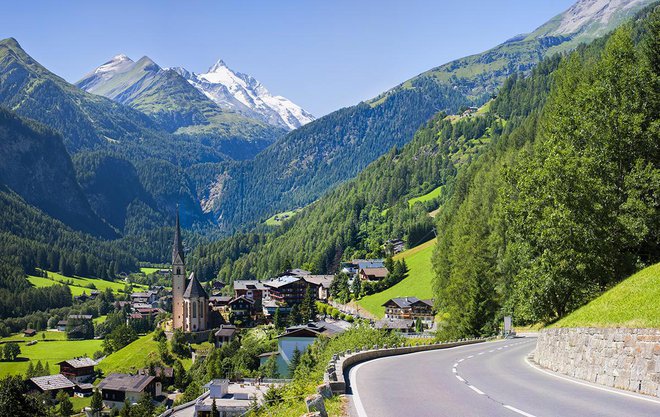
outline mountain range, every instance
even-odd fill
[[[574,48],[615,27],[653,1],[649,0],[582,0],[530,34],[517,36],[490,50],[431,69],[374,98],[316,119],[284,98],[273,96],[253,77],[231,71],[221,60],[202,75],[179,68],[163,69],[146,56],[135,62],[123,55],[116,56],[73,85],[54,74],[30,57],[13,38],[0,41],[0,104],[12,111],[12,117],[34,119],[59,133],[79,183],[71,192],[79,198],[81,189],[86,201],[75,205],[93,208],[86,225],[69,222],[69,213],[50,213],[73,227],[99,235],[139,233],[169,224],[176,203],[180,203],[185,225],[229,232],[254,225],[278,211],[307,205],[341,183],[353,177],[386,152],[410,142],[416,130],[438,112],[457,113],[461,107],[484,104],[512,74],[527,74],[545,57]],[[39,208],[36,187],[20,187],[2,177],[2,183]]]
[[[76,83],[78,87],[91,93],[98,94],[135,108],[153,116],[172,130],[189,131],[191,126],[204,126],[206,130],[217,128],[227,123],[261,124],[266,123],[281,129],[292,130],[314,120],[313,116],[286,98],[272,95],[263,85],[251,76],[233,71],[221,60],[212,66],[207,73],[197,74],[180,67],[163,69],[148,57],[144,56],[136,62],[125,55],[120,54],[93,70]]]
[[[249,161],[240,164],[219,167],[215,180],[206,185],[200,184],[202,206],[205,212],[212,213],[222,227],[232,229],[237,225],[258,222],[275,213],[308,204],[343,181],[353,177],[373,161],[393,147],[399,147],[411,140],[415,131],[433,115],[439,111],[455,112],[462,106],[482,104],[495,94],[509,76],[516,73],[526,74],[545,57],[573,49],[616,27],[649,4],[654,0],[580,0],[575,5],[529,34],[517,36],[485,52],[456,60],[425,72],[368,101],[329,114],[290,133]]]

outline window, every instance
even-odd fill
[[[176,274],[179,275],[181,274],[181,268],[179,267],[177,267]]]
[[[197,316],[197,303],[194,303],[193,301],[192,312],[192,318],[196,318]]]

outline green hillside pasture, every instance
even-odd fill
[[[619,327],[642,328],[660,328],[660,263],[644,269],[628,278],[589,303],[556,323],[552,327]]]
[[[271,217],[265,221],[265,224],[269,226],[279,226],[285,221],[290,219],[298,213],[301,209],[300,208],[276,214]]]
[[[137,340],[120,350],[109,355],[98,364],[97,368],[103,371],[105,375],[112,373],[134,372],[145,367],[150,357],[157,359],[159,354],[158,343],[153,340],[153,332],[141,337]],[[187,370],[192,364],[191,359],[186,359],[181,362]]]
[[[121,281],[108,281],[96,278],[74,277],[67,277],[55,272],[48,271],[48,278],[33,276],[28,276],[28,280],[36,287],[42,287],[63,284],[68,284],[74,297],[84,292],[88,294],[94,289],[89,286],[93,285],[97,291],[104,291],[109,287],[114,293],[123,292],[125,287],[125,283]],[[134,289],[147,289],[147,286],[134,284]]]
[[[442,190],[444,186],[440,186],[426,194],[418,197],[413,198],[408,200],[409,207],[413,207],[415,203],[420,202],[424,203],[425,202],[430,201],[440,196],[442,192]]]
[[[141,267],[139,271],[146,275],[150,275],[156,272],[162,268],[145,267]]]
[[[409,250],[403,252],[394,257],[394,260],[405,259],[409,270],[407,277],[402,281],[386,290],[379,293],[367,296],[358,301],[359,306],[380,318],[384,316],[384,307],[381,305],[391,298],[400,297],[413,296],[422,299],[429,299],[433,297],[432,285],[433,273],[431,262],[432,253],[435,247],[436,240],[432,240]]]
[[[70,341],[66,340],[42,341],[39,333],[36,337],[30,338],[24,338],[26,342],[36,339],[37,343],[31,346],[27,346],[23,343],[19,344],[21,352],[17,361],[9,362],[0,362],[0,377],[15,374],[25,374],[30,360],[35,366],[39,359],[42,363],[49,362],[51,373],[56,373],[59,368],[55,364],[63,360],[75,358],[73,357],[87,356],[91,357],[96,351],[101,350],[102,340],[88,340]],[[47,337],[50,337],[53,332],[47,332]]]

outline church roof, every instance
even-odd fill
[[[208,295],[195,276],[194,273],[190,273],[189,282],[187,287],[183,295],[184,298],[197,298],[202,297],[208,299]]]
[[[176,217],[175,232],[173,243],[172,262],[174,263],[178,254],[180,256],[181,262],[185,262],[184,255],[184,251],[181,234],[179,216],[179,210],[177,205]]]

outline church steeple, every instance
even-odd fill
[[[177,204],[175,232],[173,243],[172,260],[172,303],[173,325],[173,329],[183,329],[184,323],[184,305],[183,294],[186,288],[186,276],[184,254],[184,250],[182,242],[179,217],[179,209]]]
[[[179,263],[184,264],[185,262],[184,256],[184,252],[181,235],[179,215],[179,208],[177,203],[176,214],[176,219],[175,232],[173,244],[172,261],[173,264]],[[177,254],[180,257],[177,260]]]

